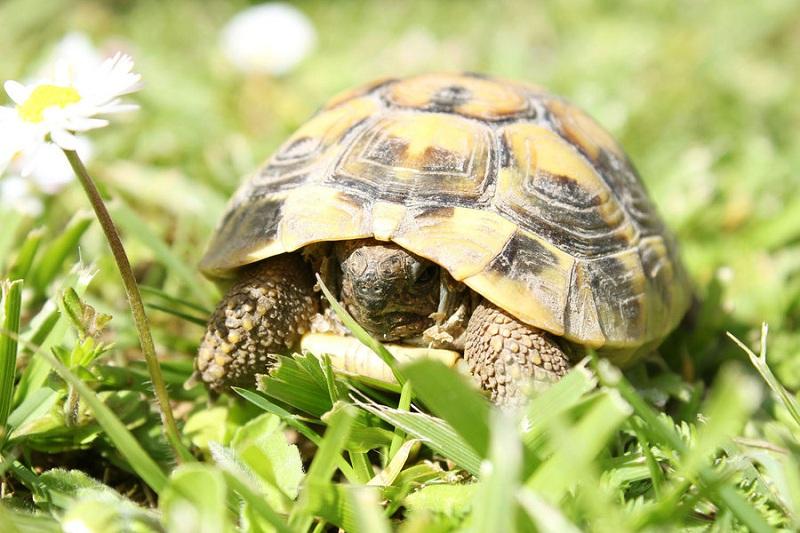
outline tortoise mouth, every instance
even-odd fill
[[[393,341],[416,337],[433,324],[433,320],[427,316],[412,312],[389,312],[374,318],[357,320],[362,327],[368,332],[382,341]]]

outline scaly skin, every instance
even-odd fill
[[[313,276],[308,266],[298,255],[286,254],[260,262],[244,270],[238,283],[232,286],[218,306],[210,320],[196,360],[197,369],[203,381],[215,392],[224,392],[232,386],[253,387],[257,373],[266,373],[275,361],[271,354],[286,354],[298,348],[302,335],[308,331],[311,319],[318,310],[318,298],[313,291]]]
[[[549,334],[519,321],[485,300],[477,306],[468,324],[464,355],[469,370],[481,387],[489,392],[493,402],[503,405],[519,404],[524,399],[523,390],[526,385],[548,384],[557,381],[567,372],[570,366],[568,357],[557,345]]]

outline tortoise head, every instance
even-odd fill
[[[341,299],[355,320],[371,334],[384,342],[418,336],[435,322],[429,315],[437,311],[440,297],[439,292],[440,268],[437,264],[412,254],[397,245],[368,239],[342,242],[336,245],[336,255],[341,271]]]

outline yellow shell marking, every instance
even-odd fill
[[[405,154],[410,168],[418,168],[425,158],[430,147],[434,147],[457,154],[463,158],[469,157],[473,150],[473,140],[475,136],[471,128],[464,128],[461,121],[454,121],[450,115],[428,114],[421,115],[402,115],[395,121],[388,123],[383,133],[387,137],[395,137],[408,142]]]
[[[548,104],[549,109],[556,117],[560,123],[564,134],[568,140],[580,146],[591,159],[597,159],[600,147],[621,157],[625,157],[620,147],[611,135],[583,111],[561,100],[553,100]]]
[[[518,265],[516,270],[499,272],[491,263],[482,271],[462,280],[465,284],[497,305],[503,308],[525,322],[558,335],[563,335],[565,331],[564,315],[574,259],[547,241],[531,233],[518,230],[519,235],[536,243],[543,249],[543,253],[551,258],[552,264],[535,272],[527,272],[527,265]]]
[[[267,258],[275,256],[288,251],[280,240],[274,240],[255,250],[248,253],[240,263],[243,264],[249,264]]]
[[[298,129],[290,138],[287,145],[298,139],[307,138],[318,139],[326,143],[337,142],[346,131],[356,123],[378,112],[379,105],[374,98],[363,97],[352,100],[341,106],[317,115]]]
[[[287,199],[283,206],[279,237],[285,251],[294,251],[307,244],[324,241],[361,238],[370,236],[371,232],[362,204],[353,202],[353,198],[345,196],[337,190],[323,186],[306,186],[294,191]]]
[[[450,212],[433,215],[429,217],[421,216],[406,222],[398,229],[398,233],[392,240],[405,248],[446,268],[454,278],[459,281],[482,270],[503,248],[516,229],[516,225],[493,212],[457,207]]]
[[[446,92],[454,88],[462,94],[463,98],[452,98],[453,110],[457,113],[476,118],[492,120],[520,113],[527,109],[528,103],[524,93],[516,87],[491,80],[459,75],[432,74],[411,78],[392,85],[388,94],[389,99],[397,105],[420,109],[433,108]]]
[[[552,175],[568,177],[578,185],[588,194],[596,196],[600,203],[607,203],[610,193],[602,180],[588,163],[576,153],[574,149],[557,134],[545,128],[529,123],[519,123],[508,127],[504,132],[509,148],[517,160],[520,169],[527,174],[529,180],[534,180],[538,171],[544,171]],[[501,181],[500,188],[506,191],[515,185],[517,180],[507,175],[506,179]]]
[[[636,227],[624,220],[625,216],[617,201],[612,201],[610,189],[585,158],[581,157],[572,146],[557,134],[545,128],[529,123],[519,123],[509,126],[504,133],[509,148],[516,161],[516,166],[501,169],[498,175],[497,192],[498,198],[514,205],[527,206],[529,201],[529,196],[542,172],[572,181],[587,196],[595,199],[596,204],[593,206],[609,228],[613,228],[616,236],[630,243],[635,242],[638,237]],[[522,172],[524,176],[519,176],[517,172]]]
[[[373,207],[372,213],[373,235],[376,240],[389,241],[402,221],[406,213],[405,206],[388,202],[376,202]]]

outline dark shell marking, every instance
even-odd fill
[[[675,327],[689,305],[690,286],[671,237],[667,232],[630,161],[610,135],[578,108],[533,86],[473,75],[430,75],[402,80],[383,80],[338,96],[294,134],[261,170],[244,183],[231,201],[200,268],[211,277],[231,276],[241,266],[322,241],[373,237],[393,241],[449,270],[452,276],[525,322],[578,343],[617,352],[625,359],[640,346],[651,346]]]

